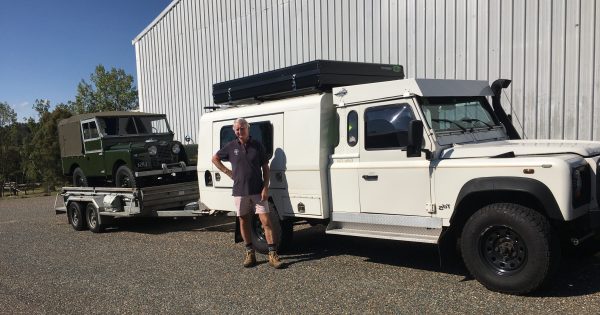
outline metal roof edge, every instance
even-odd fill
[[[174,6],[178,4],[181,0],[173,0],[152,22],[143,30],[132,40],[132,44],[133,46],[137,42],[143,37],[171,10]]]

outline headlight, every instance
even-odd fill
[[[176,145],[175,143],[172,147],[172,152],[175,154],[179,154],[181,150],[180,145],[176,143]]]
[[[149,147],[148,148],[148,153],[152,156],[156,155],[157,153],[157,147],[153,145]]]
[[[574,198],[578,199],[582,196],[583,182],[582,173],[580,169],[576,169],[573,171],[572,180],[573,194]]]
[[[590,201],[591,193],[591,182],[591,170],[587,165],[583,165],[576,168],[572,169],[571,174],[572,198],[572,203],[575,208],[581,206]]]

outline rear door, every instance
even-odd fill
[[[254,139],[262,143],[265,148],[270,161],[270,163],[273,159],[274,148],[283,148],[283,114],[275,114],[263,116],[246,118],[250,125],[250,136]],[[213,122],[213,152],[215,153],[230,141],[235,140],[235,135],[233,129],[233,120]],[[221,173],[217,168],[213,166],[213,170],[214,186],[222,188],[233,188],[233,180],[226,175]],[[231,169],[231,165],[229,161],[222,161],[227,168]]]
[[[104,175],[104,161],[102,143],[100,134],[98,131],[98,125],[95,119],[89,119],[81,122],[81,130],[83,137],[84,150],[85,164],[86,162],[85,172],[86,176],[99,176]]]

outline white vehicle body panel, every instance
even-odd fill
[[[213,178],[214,187],[209,187],[200,183],[200,200],[209,207],[221,210],[234,211],[234,203],[231,194],[232,180],[224,175],[220,174],[220,180],[216,181],[216,174],[221,172],[212,165],[210,158],[220,148],[219,135],[220,129],[225,126],[230,126],[237,117],[245,117],[250,123],[268,121],[273,125],[273,155],[270,160],[271,175],[270,180],[270,194],[281,215],[322,218],[327,218],[330,212],[329,199],[329,184],[327,167],[332,146],[329,132],[334,113],[330,95],[320,94],[313,94],[290,99],[254,104],[205,114],[201,118],[199,140],[210,134],[212,138],[211,145],[203,144],[199,149],[198,166],[199,178],[204,178],[207,169]],[[225,162],[226,167],[231,167],[229,163]]]
[[[465,80],[425,79],[405,79],[401,80],[397,80],[333,88],[332,95],[346,94],[342,97],[334,97],[333,103],[339,106],[359,103],[372,102],[375,100],[395,99],[412,95],[433,97],[438,96],[491,96],[493,93],[487,81]]]
[[[445,96],[488,96],[493,94],[486,81],[408,79],[334,88],[332,93],[321,93],[245,105],[204,114],[201,118],[199,139],[211,138],[200,142],[198,160],[201,201],[210,209],[234,211],[230,179],[223,175],[219,181],[214,180],[219,172],[211,163],[210,158],[219,148],[219,130],[225,126],[230,126],[235,118],[244,117],[250,122],[270,121],[273,125],[273,156],[271,160],[271,185],[270,194],[281,216],[323,219],[334,218],[347,218],[355,223],[384,222],[409,222],[413,229],[422,221],[424,229],[442,222],[444,226],[449,226],[463,188],[474,180],[489,178],[505,178],[539,182],[551,192],[563,220],[573,220],[598,207],[596,197],[596,169],[600,153],[600,143],[587,141],[523,140],[509,140],[502,125],[498,125],[438,133],[425,123],[422,150],[430,152],[417,157],[407,157],[406,147],[382,150],[368,150],[364,146],[365,132],[363,125],[367,110],[378,107],[405,105],[412,110],[415,120],[432,121],[417,102],[418,97]],[[572,197],[572,173],[574,169],[585,165],[587,160],[591,171],[591,201],[574,209]],[[358,115],[358,143],[349,145],[347,117],[352,111]],[[201,184],[206,175],[212,178],[214,186]],[[379,214],[384,220],[372,220]]]

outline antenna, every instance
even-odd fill
[[[505,89],[502,89],[504,95],[507,101],[510,106],[510,114],[511,118],[514,117],[516,118],[517,122],[518,125],[521,130],[523,139],[527,139],[528,138],[525,133],[525,129],[524,129],[523,125],[519,119],[518,114],[517,116],[513,110],[513,106],[512,103],[508,97]]]

